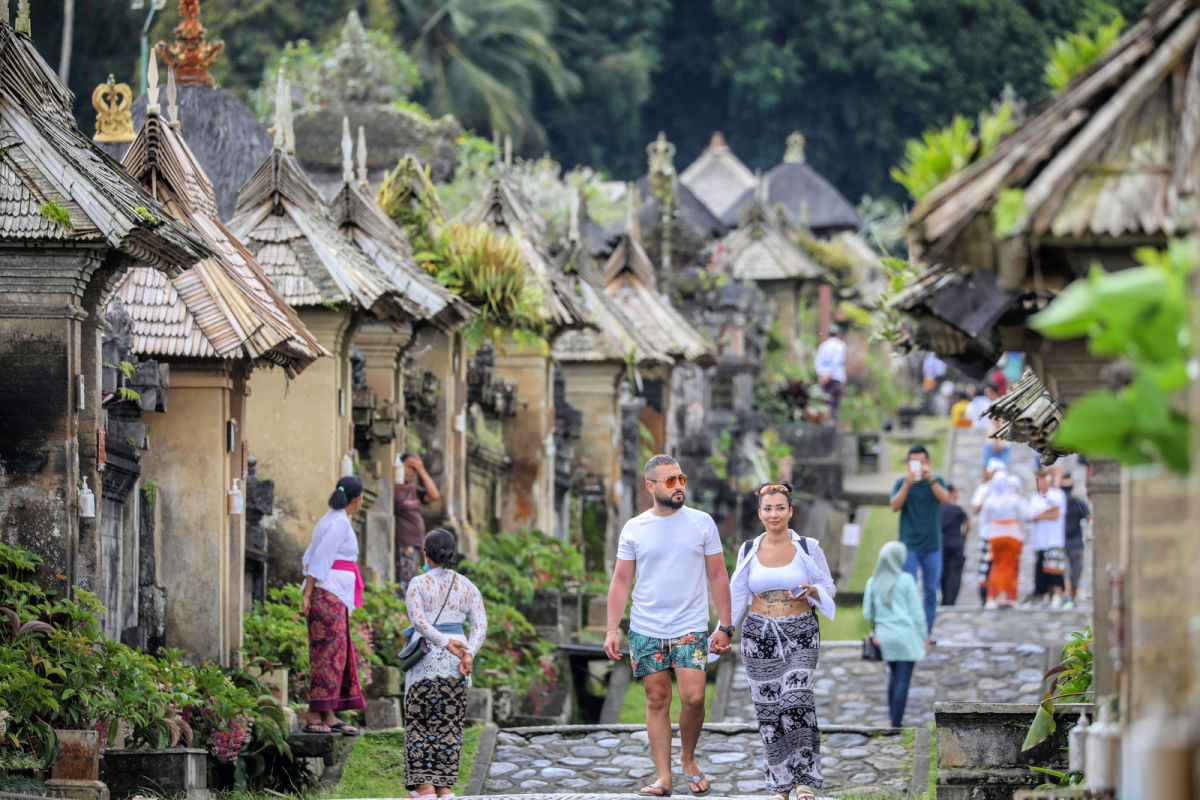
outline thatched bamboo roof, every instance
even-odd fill
[[[247,246],[289,304],[295,307],[347,304],[366,310],[385,320],[402,324],[426,318],[414,313],[415,307],[405,294],[405,285],[397,284],[392,274],[372,261],[338,229],[328,204],[291,153],[294,143],[291,125],[290,98],[281,76],[278,98],[275,147],[239,192],[236,214],[228,226]]]
[[[1200,7],[1192,0],[1161,0],[1101,58],[997,146],[989,156],[935,189],[914,207],[909,219],[912,258],[927,271],[947,269],[996,272],[1001,288],[1014,289],[1027,282],[1030,254],[1041,248],[1089,246],[1103,248],[1162,242],[1167,237],[1187,234],[1197,229],[1195,196],[1200,177]],[[994,236],[991,215],[1004,189],[1022,189],[1024,212],[1015,226],[1002,237]]]
[[[356,178],[351,172],[348,121],[344,120],[343,183],[331,204],[333,218],[342,234],[351,240],[379,267],[388,273],[393,283],[402,288],[399,298],[412,318],[428,320],[442,331],[452,331],[478,313],[472,306],[456,294],[442,286],[413,260],[412,249],[407,234],[386,215],[374,200],[365,194],[367,182],[364,129],[359,128],[359,172]]]
[[[1009,390],[985,411],[985,416],[1000,420],[1004,423],[992,438],[1027,443],[1041,454],[1043,464],[1047,466],[1069,451],[1051,444],[1051,439],[1061,423],[1065,408],[1063,404],[1055,399],[1032,371],[1026,370],[1021,379],[1012,385]]]
[[[589,325],[589,316],[580,299],[560,270],[556,269],[542,247],[542,223],[519,190],[507,177],[503,175],[492,180],[478,203],[463,213],[461,219],[469,225],[480,226],[508,236],[523,253],[529,272],[529,278],[545,292],[544,314],[553,328],[558,330]]]
[[[653,264],[635,236],[626,231],[621,237],[602,271],[602,280],[606,292],[629,319],[639,326],[642,333],[673,358],[680,361],[692,361],[706,367],[716,363],[716,351],[712,344],[702,337],[672,304],[655,289]]]
[[[306,328],[242,244],[220,222],[212,185],[175,125],[160,117],[156,106],[151,106],[144,125],[125,155],[125,168],[204,241],[213,254],[171,280],[149,268],[135,268],[126,275],[116,292],[133,322],[134,352],[150,357],[243,358],[280,365],[291,377],[317,358],[328,353]]]
[[[710,143],[700,156],[681,173],[680,182],[692,192],[718,220],[725,221],[731,212],[736,225],[737,204],[743,200],[746,192],[754,190],[758,183],[754,174],[732,151],[721,133],[716,131],[712,137]]]
[[[71,94],[34,48],[27,34],[17,34],[5,19],[0,20],[0,241],[37,243],[42,245],[69,244],[112,248],[174,275],[207,254],[206,247],[76,128],[71,112]],[[66,213],[66,225],[52,217],[55,206]]]

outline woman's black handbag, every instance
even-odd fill
[[[863,637],[861,656],[863,660],[872,661],[882,661],[882,654],[874,633],[874,623],[872,623],[872,631]],[[872,594],[872,607],[874,607],[874,594]]]
[[[428,641],[418,633],[414,633],[398,654],[401,669],[406,672],[418,664],[428,652],[430,648]],[[457,575],[455,575],[451,585],[448,589],[443,603],[432,625],[436,625],[456,583]]]
[[[863,636],[862,647],[862,659],[869,661],[882,661],[882,654],[873,632]]]

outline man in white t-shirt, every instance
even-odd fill
[[[1062,490],[1052,486],[1052,477],[1050,469],[1040,469],[1037,474],[1037,494],[1030,497],[1030,507],[1033,517],[1033,521],[1030,544],[1036,555],[1034,570],[1034,590],[1031,600],[1036,603],[1050,602],[1055,608],[1062,604],[1065,582],[1066,552],[1066,497]]]
[[[730,589],[719,532],[709,514],[685,506],[687,479],[675,458],[662,454],[652,457],[645,465],[646,487],[653,499],[653,507],[625,523],[620,536],[616,564],[608,593],[605,653],[615,661],[621,657],[618,627],[633,585],[633,602],[630,617],[629,642],[633,677],[642,678],[647,702],[647,734],[658,777],[638,793],[646,797],[666,797],[672,794],[670,702],[672,698],[671,669],[675,672],[681,703],[680,717],[681,765],[693,794],[706,794],[711,784],[695,760],[695,750],[704,718],[707,653],[728,653],[732,634]],[[720,621],[717,632],[708,636],[710,588]]]
[[[818,348],[815,355],[815,369],[819,383],[829,403],[831,421],[838,421],[840,403],[843,395],[846,378],[845,366],[846,344],[841,338],[841,331],[835,323],[829,326],[829,335]]]

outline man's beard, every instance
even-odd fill
[[[679,499],[674,499],[674,495],[669,495],[665,498],[656,496],[654,501],[661,506],[677,510],[683,507],[686,499],[686,495],[679,496]]]

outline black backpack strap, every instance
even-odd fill
[[[811,555],[807,541],[807,537],[800,536],[800,544],[802,548],[806,554]]]
[[[739,560],[744,560],[750,549],[753,543],[754,539],[748,539],[743,545],[740,553]]]

